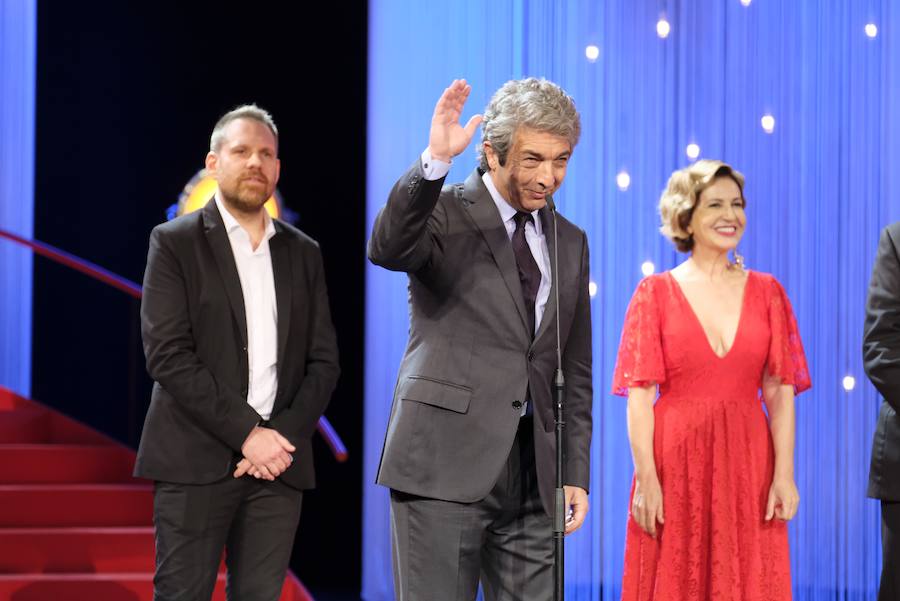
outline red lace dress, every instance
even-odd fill
[[[627,310],[614,377],[613,393],[627,397],[628,387],[659,383],[659,396],[655,405],[654,456],[662,488],[665,522],[655,539],[644,532],[632,517],[628,516],[622,601],[672,600],[775,601],[791,599],[790,565],[786,523],[779,520],[764,521],[766,503],[774,467],[774,447],[759,393],[765,369],[800,392],[810,387],[810,379],[797,325],[788,299],[781,285],[769,274],[749,272],[736,337],[728,354],[720,358],[712,349],[700,323],[675,279],[669,272],[642,279]]]

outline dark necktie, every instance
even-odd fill
[[[535,221],[530,213],[522,212],[517,212],[514,218],[516,225],[512,238],[512,244],[518,269],[518,272],[528,319],[529,331],[534,337],[536,299],[541,280],[541,274],[538,266],[527,243],[525,235],[525,227],[526,223]]]

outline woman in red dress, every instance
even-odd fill
[[[673,174],[660,200],[661,232],[691,257],[671,271],[647,277],[639,283],[627,311],[614,378],[614,393],[628,397],[627,422],[635,469],[627,528],[622,600],[627,601],[696,600],[733,601],[778,601],[791,599],[790,565],[786,522],[795,516],[799,500],[793,472],[795,425],[794,395],[810,387],[809,374],[795,318],[783,288],[771,275],[745,270],[735,251],[746,225],[743,175],[722,162],[702,160]],[[736,262],[729,261],[728,252],[735,252]]]

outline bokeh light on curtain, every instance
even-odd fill
[[[36,0],[1,0],[0,5],[0,228],[30,239],[33,232],[33,220],[36,35]],[[32,257],[29,250],[17,247],[8,240],[0,240],[0,384],[24,395],[30,393],[31,363]]]
[[[815,388],[798,399],[796,475],[802,501],[800,513],[789,529],[796,599],[873,599],[880,569],[880,522],[877,502],[865,499],[868,457],[879,402],[861,367],[861,334],[866,288],[881,226],[900,218],[900,186],[893,174],[900,164],[900,4],[892,0],[801,1],[739,0],[517,1],[430,3],[395,0],[370,0],[367,204],[369,226],[393,183],[426,146],[431,111],[443,88],[455,77],[466,77],[474,87],[463,120],[484,108],[490,94],[511,77],[543,76],[558,82],[575,98],[583,119],[583,135],[556,201],[562,213],[588,231],[597,296],[593,299],[595,415],[590,514],[584,529],[567,540],[567,599],[617,599],[620,593],[627,497],[632,471],[622,400],[608,394],[625,307],[647,261],[657,270],[670,269],[682,259],[657,232],[656,202],[670,172],[688,163],[687,145],[696,144],[700,157],[722,158],[747,176],[748,232],[741,249],[750,268],[773,273],[791,294],[810,362]],[[374,483],[397,368],[407,336],[406,277],[368,266],[367,305],[363,573],[363,597],[368,601],[392,599],[388,494]],[[476,164],[473,148],[456,159],[448,181],[461,181]],[[661,18],[670,26],[667,37],[657,33]],[[846,375],[856,378],[852,391],[842,387]]]

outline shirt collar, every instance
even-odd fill
[[[229,235],[242,226],[228,210],[227,210],[217,193],[214,198],[219,212],[222,217],[226,230]],[[274,222],[266,210],[265,215],[266,226],[264,239],[269,241],[275,234]]]
[[[494,184],[489,172],[485,172],[481,177],[496,206],[504,223],[512,221],[518,211],[508,203],[499,192]],[[538,235],[541,235],[541,226],[539,217],[539,209],[531,212],[534,219],[533,224]]]

